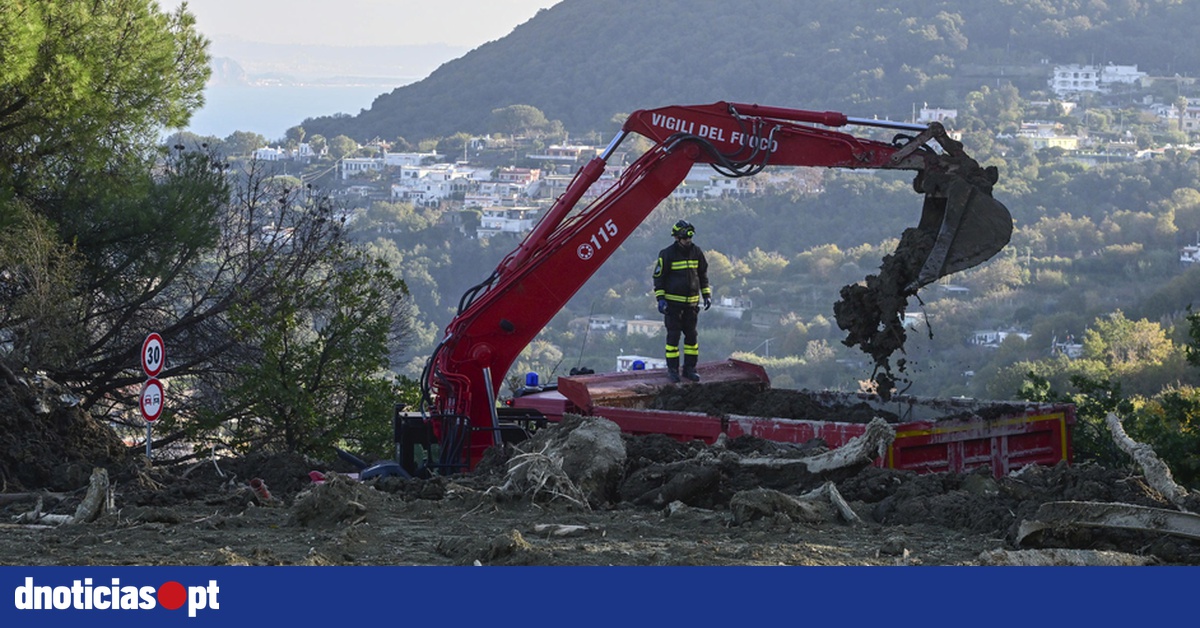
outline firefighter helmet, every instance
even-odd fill
[[[672,236],[676,238],[691,238],[694,236],[695,230],[694,226],[688,222],[680,219],[672,228]]]

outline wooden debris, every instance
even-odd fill
[[[586,495],[574,484],[562,467],[562,460],[545,454],[547,447],[541,451],[520,454],[509,460],[505,485],[498,487],[500,491],[515,490],[529,495],[532,500],[536,500],[540,494],[549,495],[551,499],[562,498],[590,510]]]
[[[1106,418],[1106,423],[1118,447],[1131,456],[1141,467],[1147,483],[1167,500],[1182,510],[1186,510],[1183,504],[1188,493],[1186,489],[1174,482],[1170,469],[1158,457],[1150,446],[1135,441],[1126,434],[1120,419],[1113,413],[1109,413]]]
[[[867,426],[863,434],[834,450],[802,457],[769,457],[764,455],[744,456],[728,449],[702,449],[686,460],[650,465],[639,469],[624,479],[620,488],[622,498],[635,504],[663,506],[677,500],[694,505],[715,490],[723,473],[743,472],[759,476],[786,475],[797,491],[818,487],[822,500],[841,500],[835,489],[821,487],[822,483],[870,465],[884,453],[895,438],[894,428],[881,418],[875,418]],[[851,510],[844,502],[836,505],[843,519],[851,521],[855,519]]]
[[[594,531],[595,528],[585,525],[559,524],[534,524],[533,529],[536,533],[554,537],[560,537],[577,536],[584,533]]]
[[[852,439],[842,446],[826,452],[803,458],[737,458],[736,463],[742,465],[775,468],[785,468],[791,466],[799,466],[814,474],[870,463],[884,454],[895,439],[895,430],[883,419],[878,417],[871,420],[863,434]]]
[[[98,467],[93,469],[89,482],[89,486],[87,494],[74,513],[71,523],[85,523],[93,521],[103,513],[110,500],[109,489],[109,477],[106,469]]]
[[[0,523],[0,529],[40,530],[52,529],[57,526],[42,524],[20,523]]]
[[[795,522],[816,523],[831,521],[836,517],[850,523],[858,523],[862,521],[840,494],[832,482],[826,482],[823,486],[798,497],[792,496],[776,490],[761,488],[737,492],[731,499],[729,507],[735,524],[739,525],[757,519],[780,514]]]
[[[833,482],[827,482],[819,488],[802,495],[800,499],[809,501],[828,500],[834,507],[843,520],[849,523],[861,523],[861,519],[843,498]]]
[[[33,510],[21,514],[13,518],[13,521],[18,524],[35,523],[42,521],[43,515],[42,511],[43,505],[43,499],[38,498]]]
[[[814,474],[871,462],[884,454],[895,439],[895,431],[884,419],[877,417],[869,421],[863,434],[852,439],[844,445],[830,451],[806,459],[808,470]]]
[[[1168,534],[1200,541],[1200,516],[1191,513],[1119,503],[1063,501],[1041,504],[1033,520],[1025,520],[1019,526],[1016,542],[1019,546],[1026,541],[1036,541],[1037,535],[1047,530],[1069,530],[1073,528],[1106,528]]]
[[[567,413],[553,429],[539,430],[533,438],[514,447],[518,454],[509,459],[508,474],[517,489],[535,496],[567,499],[589,509],[610,503],[615,499],[616,488],[624,474],[626,452],[619,425],[605,418]]]
[[[42,513],[43,501],[39,496],[35,509],[14,517],[15,523],[44,524],[56,524],[87,523],[95,520],[105,512],[111,509],[112,498],[107,471],[103,468],[97,467],[92,472],[87,493],[73,515]]]

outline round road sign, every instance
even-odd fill
[[[144,384],[139,399],[139,404],[142,415],[147,422],[153,422],[157,420],[161,414],[164,403],[163,387],[160,381],[154,378],[150,378]]]
[[[165,347],[162,337],[157,333],[151,333],[146,338],[143,343],[141,354],[141,364],[143,369],[147,376],[152,378],[157,377],[163,368],[165,361]]]

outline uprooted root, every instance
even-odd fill
[[[493,488],[500,491],[520,493],[529,496],[532,501],[537,501],[539,497],[548,497],[548,502],[560,498],[590,510],[586,495],[579,489],[562,468],[562,460],[545,454],[548,448],[544,448],[540,451],[518,454],[509,459],[505,485]]]

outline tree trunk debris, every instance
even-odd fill
[[[1113,413],[1109,413],[1106,418],[1106,423],[1118,447],[1131,456],[1141,467],[1147,483],[1167,500],[1182,510],[1187,510],[1184,503],[1188,490],[1174,482],[1171,472],[1149,445],[1135,441],[1126,434],[1120,418]]]
[[[1021,521],[1015,540],[1016,545],[1037,545],[1047,536],[1073,538],[1072,532],[1084,529],[1102,529],[1130,531],[1147,534],[1176,536],[1192,540],[1200,540],[1200,516],[1190,512],[1186,505],[1191,497],[1188,490],[1174,481],[1170,470],[1149,445],[1135,441],[1125,432],[1121,419],[1114,413],[1108,413],[1105,421],[1116,445],[1139,465],[1147,485],[1167,502],[1175,506],[1178,510],[1163,509],[1123,503],[1072,501],[1043,502],[1032,519]],[[1065,560],[1060,554],[1052,560]],[[1078,564],[1072,562],[1052,564]]]
[[[1061,501],[1041,504],[1033,520],[1024,520],[1019,527],[1015,544],[1020,545],[1027,541],[1035,543],[1045,531],[1067,531],[1077,528],[1106,528],[1174,535],[1194,540],[1200,540],[1200,516],[1191,513],[1119,503]]]
[[[827,482],[819,488],[797,497],[772,489],[760,488],[738,492],[731,499],[729,508],[735,525],[741,525],[757,519],[781,515],[794,522],[805,523],[821,523],[835,519],[854,524],[862,522],[859,517],[842,497],[832,482]]]
[[[93,469],[89,482],[89,486],[85,497],[77,507],[73,515],[42,513],[43,500],[40,496],[34,509],[14,518],[15,522],[21,524],[53,524],[57,525],[77,523],[88,523],[94,521],[106,512],[112,510],[113,497],[111,492],[107,470],[103,468],[98,467]]]
[[[549,537],[563,537],[578,536],[585,533],[597,531],[597,528],[585,525],[563,524],[536,524],[532,527],[535,533]]]
[[[870,463],[884,454],[895,439],[895,431],[884,419],[876,417],[869,422],[863,434],[852,439],[844,445],[824,453],[802,458],[740,458],[737,463],[744,466],[759,466],[779,468],[798,464],[811,473],[817,474],[833,470],[845,468],[864,463]]]

